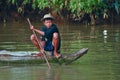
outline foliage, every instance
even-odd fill
[[[8,3],[10,3],[18,5],[19,4],[21,6],[25,6],[27,4],[31,4],[31,6],[35,9],[36,8],[43,9],[47,7],[53,9],[57,11],[59,11],[64,8],[69,9],[67,10],[71,10],[72,13],[77,13],[78,14],[82,11],[89,13],[93,11],[91,10],[98,9],[99,9],[107,7],[103,1],[105,0],[8,0]],[[20,3],[21,1],[21,5]]]
[[[31,4],[31,5],[34,9],[38,7],[39,9],[43,9],[47,7],[50,8],[52,8],[58,10],[62,9],[63,6],[65,1],[66,1],[68,0],[8,0],[8,3],[15,4],[19,4],[20,1],[22,2],[21,5],[22,6],[26,5],[27,4]]]

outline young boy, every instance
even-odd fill
[[[40,40],[40,37],[38,40],[42,46],[42,48],[46,51],[51,51],[54,53],[50,55],[54,55],[56,58],[60,58],[61,57],[60,50],[60,45],[61,41],[59,31],[56,25],[54,24],[53,23],[54,18],[50,15],[52,14],[47,14],[45,15],[44,16],[41,20],[42,21],[44,25],[43,25],[41,30],[35,29],[34,26],[31,26],[30,29],[33,30],[38,33],[42,36]],[[34,34],[32,34],[30,39],[31,39],[32,42],[40,51],[41,49],[38,44]],[[38,56],[42,54],[43,53],[40,53],[36,55],[38,55]]]

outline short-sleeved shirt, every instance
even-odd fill
[[[59,34],[59,39],[58,50],[57,48],[58,52],[60,50],[60,46],[61,42],[59,31],[56,25],[55,24],[51,24],[53,25],[49,28],[45,27],[47,26],[42,26],[41,32],[42,30],[44,32],[44,36],[42,36],[42,41],[43,41],[47,42],[45,44],[44,50],[49,51],[53,51],[54,49],[53,45],[52,44],[53,37],[53,33],[55,33],[55,32]]]

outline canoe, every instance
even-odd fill
[[[41,63],[45,62],[45,60],[43,56],[39,57],[36,57],[32,55],[19,56],[13,55],[0,55],[0,62],[3,63],[7,63],[5,62],[9,63],[7,62],[12,63],[31,63],[32,65],[33,61],[35,63]],[[56,59],[54,56],[46,55],[47,59],[51,62],[59,62],[57,63],[61,62],[67,64],[69,64],[75,61],[81,57],[88,52],[88,48],[83,48],[73,53],[69,54],[62,54],[62,58],[60,59]]]

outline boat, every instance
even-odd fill
[[[43,56],[38,57],[40,56],[36,57],[32,55],[26,55],[22,56],[12,55],[8,54],[10,55],[6,54],[0,54],[0,63],[5,63],[3,64],[8,63],[14,63],[12,64],[16,63],[15,64],[20,63],[24,63],[28,64],[26,63],[30,64],[34,63],[35,64],[41,63],[45,63],[45,60]],[[75,61],[82,57],[82,56],[88,52],[88,48],[83,48],[73,53],[69,54],[62,54],[62,58],[58,59],[57,60],[54,56],[46,55],[46,56],[49,62],[52,62],[63,63],[67,65],[70,64]]]

